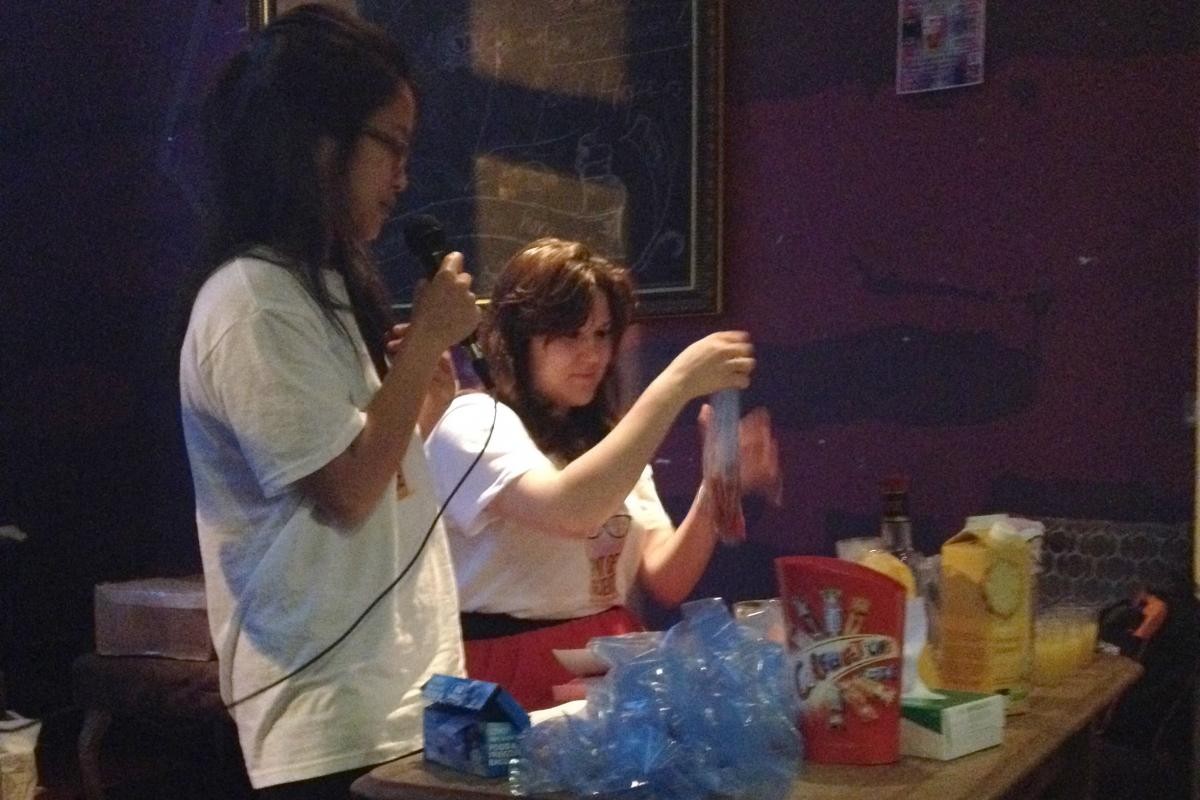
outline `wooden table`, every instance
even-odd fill
[[[1003,745],[946,762],[907,757],[893,765],[866,767],[805,764],[793,787],[790,800],[993,800],[997,798],[1037,798],[1053,786],[1055,797],[1089,798],[1091,792],[1097,727],[1107,709],[1142,673],[1140,665],[1121,656],[1101,656],[1056,687],[1037,687],[1031,695],[1028,713],[1008,717]],[[481,779],[425,763],[419,755],[381,766],[359,779],[352,787],[355,796],[371,800],[490,800],[509,796],[506,781]],[[565,794],[540,796],[565,800]]]

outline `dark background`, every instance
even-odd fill
[[[1192,508],[1198,216],[1197,144],[1200,59],[1196,2],[1101,0],[989,3],[985,84],[925,96],[894,95],[895,2],[761,0],[727,3],[724,234],[726,311],[722,316],[649,321],[631,373],[644,382],[687,342],[715,328],[746,327],[756,336],[761,366],[745,403],[771,409],[782,447],[786,501],[782,509],[751,508],[750,542],[719,554],[698,593],[740,597],[771,594],[769,559],[779,553],[831,553],[834,539],[874,532],[880,478],[896,470],[911,474],[918,545],[932,551],[971,514],[996,511],[1127,520],[1187,521]],[[69,704],[69,661],[92,646],[91,595],[96,582],[199,571],[189,476],[177,420],[172,306],[196,239],[189,128],[204,81],[241,40],[242,2],[89,4],[51,0],[0,7],[1,207],[5,258],[0,274],[0,523],[18,524],[30,537],[22,545],[0,542],[3,612],[0,642],[10,708],[42,716]],[[682,514],[700,472],[693,410],[687,411],[655,464],[668,506]]]

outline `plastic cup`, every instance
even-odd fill
[[[1065,609],[1065,614],[1070,626],[1070,635],[1076,649],[1075,663],[1077,668],[1085,666],[1092,660],[1095,650],[1098,627],[1097,613],[1091,606],[1080,604],[1070,604]]]
[[[1056,686],[1079,666],[1079,647],[1072,616],[1064,608],[1054,607],[1038,613],[1034,625],[1033,679],[1036,684],[1044,686]]]
[[[758,637],[782,644],[786,641],[782,608],[779,598],[737,601],[733,605],[733,613],[736,620],[749,629]]]
[[[885,550],[882,538],[875,536],[869,537],[856,537],[837,540],[834,545],[837,558],[858,563],[866,553],[872,550]]]

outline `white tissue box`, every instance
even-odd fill
[[[1005,715],[1005,698],[1001,695],[939,690],[944,699],[918,700],[902,697],[901,712],[900,750],[902,754],[940,760],[949,760],[1002,743]]]

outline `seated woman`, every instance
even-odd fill
[[[482,456],[447,505],[445,517],[460,596],[468,675],[504,685],[529,710],[555,705],[551,688],[573,677],[553,658],[552,649],[582,648],[593,637],[643,629],[625,605],[635,581],[662,605],[675,606],[687,597],[703,573],[718,540],[712,500],[702,485],[681,525],[674,528],[657,495],[649,462],[687,402],[722,389],[748,387],[755,362],[748,333],[730,331],[714,333],[687,346],[618,419],[616,355],[635,303],[628,271],[590,253],[583,244],[549,238],[535,241],[514,255],[497,279],[481,335],[496,386],[495,398],[479,392],[457,396],[425,442],[437,492],[443,503],[482,450]],[[777,454],[764,411],[743,421],[744,470],[770,482],[778,477]]]

